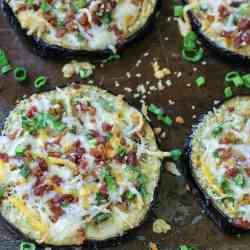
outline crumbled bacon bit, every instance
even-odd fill
[[[50,209],[53,214],[52,221],[55,222],[64,214],[64,210],[61,208],[57,198],[56,197],[54,198],[50,200],[49,199],[48,205]]]
[[[175,120],[177,124],[184,124],[185,122],[183,118],[184,117],[178,116],[177,116]]]
[[[8,162],[9,158],[8,154],[4,153],[0,153],[0,160],[5,161],[3,162]]]
[[[237,218],[235,222],[235,225],[241,228],[248,229],[250,229],[250,222],[246,220],[245,220],[242,218]]]
[[[26,115],[27,115],[28,118],[30,118],[34,117],[35,113],[39,112],[38,111],[36,106],[31,106],[29,110],[28,110]]]
[[[48,184],[43,184],[45,185],[42,185],[35,187],[33,191],[34,195],[38,196],[42,196],[46,193],[47,193],[52,190],[53,190],[53,186]]]
[[[58,187],[63,181],[63,179],[57,175],[53,175],[51,178],[51,181],[52,183],[57,185]]]
[[[127,164],[134,166],[135,166],[139,163],[138,162],[137,156],[135,152],[129,152],[127,156]]]
[[[56,37],[58,38],[62,38],[66,33],[66,29],[62,28],[58,28],[60,29],[57,29],[56,33]]]
[[[56,152],[50,151],[49,153],[48,151],[48,156],[53,157],[60,158],[61,154],[60,152]]]
[[[103,122],[102,125],[102,129],[106,132],[110,132],[112,130],[113,126],[112,125],[105,122]]]
[[[81,25],[86,29],[84,30],[88,30],[90,27],[90,25],[87,14],[85,13],[80,17],[79,21]]]
[[[227,108],[229,112],[234,112],[235,110],[236,109],[232,106],[230,106]]]
[[[245,168],[245,171],[248,177],[249,176],[250,178],[250,168]]]
[[[226,171],[226,176],[230,178],[231,177],[236,177],[238,173],[238,169],[236,168],[228,168]]]
[[[220,18],[223,19],[231,14],[230,13],[230,12],[226,6],[222,5],[220,5],[219,10],[218,8]]]

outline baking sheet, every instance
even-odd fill
[[[151,116],[153,127],[161,127],[166,134],[166,138],[161,138],[159,142],[161,150],[168,150],[172,148],[182,147],[191,128],[201,113],[205,112],[213,105],[214,101],[223,100],[224,80],[225,73],[232,70],[239,70],[247,73],[247,68],[229,64],[207,51],[203,62],[195,65],[183,61],[180,55],[181,49],[181,38],[178,32],[176,22],[171,18],[173,11],[173,1],[163,1],[160,18],[156,21],[155,28],[140,42],[131,46],[121,56],[121,60],[105,65],[101,67],[99,62],[96,63],[96,69],[94,75],[91,79],[98,85],[116,94],[123,94],[130,104],[140,109],[141,105],[140,98],[134,98],[138,85],[144,85],[148,91],[145,100],[146,104],[153,103],[164,108],[165,112],[173,118],[180,116],[184,117],[185,124],[178,124],[168,127]],[[147,249],[149,242],[157,242],[159,250],[177,250],[182,243],[204,250],[250,250],[249,235],[233,236],[224,235],[205,214],[197,199],[194,199],[194,195],[187,191],[186,182],[183,176],[177,177],[170,174],[163,168],[158,196],[151,214],[144,224],[125,240],[120,242],[115,246],[105,246],[101,249],[123,250],[128,249],[134,250]],[[45,60],[35,55],[20,39],[11,29],[1,12],[0,19],[0,47],[6,51],[13,66],[23,66],[29,69],[29,78],[34,80],[38,75],[45,75],[49,77],[49,83],[44,90],[53,88],[57,86],[63,86],[73,81],[80,81],[77,77],[69,81],[63,78],[61,71],[62,67],[66,61]],[[33,86],[32,80],[20,85],[14,81],[11,73],[4,77],[0,76],[0,117],[1,125],[10,110],[14,107],[16,100],[23,96],[38,92]],[[164,78],[164,85],[166,80],[170,80],[172,84],[161,91],[150,90],[150,86],[157,86],[158,81],[154,76],[151,64],[154,59],[158,60],[160,66],[169,68],[172,72],[171,76]],[[19,250],[20,239],[18,235],[8,229],[0,223],[0,250]],[[163,218],[172,226],[172,230],[166,235],[152,233],[152,222],[157,218]],[[197,88],[194,82],[199,75],[206,76],[206,85],[202,88]],[[51,248],[57,250],[73,250],[88,249],[85,247],[69,247],[65,248]],[[234,93],[248,93],[247,90],[238,90]],[[91,245],[91,249],[97,248]]]

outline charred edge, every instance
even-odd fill
[[[114,53],[109,49],[99,50],[94,51],[80,50],[74,50],[61,47],[56,45],[52,45],[34,36],[27,36],[27,30],[22,28],[19,22],[10,6],[3,0],[2,3],[2,8],[3,12],[7,18],[11,26],[17,33],[25,43],[32,48],[32,51],[36,54],[44,58],[52,58],[59,59],[63,58],[66,59],[70,59],[84,57],[89,57],[95,59],[106,58]],[[157,12],[160,10],[161,0],[154,0],[156,1],[154,9],[152,13],[148,18],[146,23],[134,34],[127,38],[125,42],[116,46],[117,53],[121,53],[132,44],[139,40],[143,39],[146,34],[153,30]]]
[[[249,233],[250,229],[242,228],[234,224],[234,221],[228,216],[219,208],[217,206],[213,199],[210,197],[202,187],[199,182],[193,171],[193,166],[191,158],[192,150],[192,137],[195,132],[197,127],[204,119],[207,114],[207,113],[201,114],[196,124],[192,127],[191,132],[188,137],[185,143],[184,148],[184,153],[182,158],[183,168],[183,172],[188,181],[192,192],[195,197],[199,202],[207,215],[214,223],[217,226],[226,234],[233,235],[245,233]],[[230,100],[236,98],[233,97],[214,106],[218,108]],[[208,112],[213,110],[212,107]],[[241,95],[244,96],[246,95]]]
[[[250,65],[250,57],[242,54],[237,53],[224,47],[219,46],[218,44],[208,37],[202,32],[202,28],[201,24],[198,19],[192,12],[193,11],[189,11],[188,13],[192,28],[197,34],[199,39],[203,42],[204,45],[220,58],[224,60],[229,60],[228,62],[232,64],[243,65]],[[188,0],[182,0],[183,4],[188,4]]]

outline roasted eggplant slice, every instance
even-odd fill
[[[185,0],[185,3],[190,6],[185,9],[189,10],[189,17],[190,17],[193,30],[197,32],[202,40],[207,46],[215,51],[218,55],[235,60],[231,62],[249,63],[250,53],[250,2],[246,0],[240,0],[236,1],[232,0],[229,1],[225,0]]]
[[[141,113],[126,103],[121,96],[115,96],[101,89],[86,85],[73,85],[62,89],[58,89],[34,95],[21,101],[7,118],[0,140],[0,212],[3,217],[27,237],[39,243],[59,246],[64,245],[80,245],[87,241],[95,241],[100,242],[124,235],[128,231],[136,228],[143,222],[151,206],[160,175],[161,159],[162,152],[158,149],[153,131],[143,117]]]
[[[3,0],[4,11],[11,23],[29,39],[39,54],[52,56],[69,57],[94,54],[97,55],[114,53],[118,50],[121,50],[137,38],[144,34],[149,27],[153,20],[159,4],[159,0],[104,0],[69,0],[65,1],[55,0]]]
[[[194,183],[195,188],[199,190],[211,216],[215,221],[221,227],[226,231],[232,233],[250,230],[250,136],[250,96],[236,97],[227,101],[204,116],[201,121],[194,129],[187,146],[186,153],[189,165],[189,176]]]

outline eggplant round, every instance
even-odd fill
[[[231,63],[249,64],[250,62],[250,11],[250,4],[245,1],[236,1],[214,0],[210,1],[196,0],[184,0],[184,4],[190,5],[190,9],[188,13],[193,30],[197,33],[202,42],[210,49],[222,58],[229,59]]]
[[[250,231],[250,198],[250,168],[249,162],[250,156],[249,150],[250,144],[249,138],[250,130],[250,96],[238,96],[227,101],[202,116],[198,124],[193,127],[192,133],[188,139],[185,149],[185,157],[184,161],[187,165],[187,176],[191,184],[201,200],[208,214],[219,227],[228,233],[238,233]]]
[[[83,0],[65,1],[65,7],[60,0],[46,1],[40,0],[35,2],[29,1],[6,0],[2,2],[3,10],[12,27],[31,45],[33,50],[41,56],[45,57],[64,58],[69,58],[85,56],[104,57],[120,52],[134,42],[139,40],[151,29],[160,6],[160,0],[138,0],[134,1],[130,0],[119,1],[115,0],[102,1],[96,0]]]
[[[20,102],[7,118],[0,140],[0,182],[1,200],[0,209],[1,215],[27,237],[39,243],[54,245],[80,245],[86,241],[94,241],[101,242],[120,236],[137,227],[144,221],[153,201],[160,174],[161,160],[153,131],[138,111],[123,101],[121,96],[116,97],[105,91],[94,86],[82,85],[73,85],[68,87],[34,95]]]

